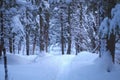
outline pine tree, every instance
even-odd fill
[[[102,16],[101,17],[105,18],[101,24],[100,29],[100,55],[101,57],[105,55],[106,54],[110,55],[111,61],[113,63],[115,63],[115,51],[116,37],[116,31],[114,31],[111,27],[110,29],[111,25],[111,21],[109,21],[113,19],[112,18],[111,13],[112,7],[113,9],[116,4],[116,0],[109,0],[105,1],[102,1],[103,7],[103,13],[101,14]],[[107,70],[109,72],[112,70],[108,67]],[[115,25],[114,27],[116,27]],[[112,26],[113,28],[113,25]]]
[[[113,64],[114,62],[115,48],[115,43],[116,35],[112,32],[109,31],[110,26],[110,22],[109,21],[111,18],[111,9],[115,6],[116,2],[115,0],[110,0],[106,1],[103,1],[103,7],[105,12],[104,12],[100,15],[103,15],[100,17],[105,17],[103,18],[108,17],[107,23],[105,23],[109,26],[106,26],[108,30],[108,31],[107,35],[102,38],[100,37],[101,40],[105,40],[106,42],[106,50],[109,51],[112,57]],[[102,42],[101,43],[102,45]],[[102,46],[101,45],[101,47],[102,47]],[[102,56],[102,55],[101,54],[101,56]]]

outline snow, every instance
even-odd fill
[[[52,55],[52,52],[50,55],[50,53],[43,56],[36,55],[32,55],[28,56],[22,55],[7,54],[8,60],[8,66],[9,80],[44,80],[120,80],[120,75],[119,77],[120,71],[120,65],[115,64],[111,72],[107,72],[103,66],[106,65],[101,63],[102,59],[100,59],[98,58],[98,54],[87,52],[85,51],[80,53],[76,56],[77,55]],[[4,80],[4,70],[3,61],[1,58],[0,63],[0,80]],[[34,60],[37,58],[37,61]]]
[[[16,0],[16,3],[20,5],[27,5],[27,4],[26,0]]]
[[[59,3],[60,1],[68,3],[72,2],[72,0],[50,0],[47,2],[52,3]]]
[[[101,23],[99,30],[99,34],[101,37],[102,38],[106,38],[108,33],[108,28],[109,30],[108,24],[109,20],[107,16]]]
[[[111,16],[112,16],[110,20],[107,16],[104,20],[103,20],[100,26],[99,33],[101,36],[101,38],[106,38],[106,35],[113,33],[116,34],[120,33],[120,4],[118,4],[114,7],[116,8],[113,8],[111,12]],[[111,26],[108,25],[109,23],[110,25]]]
[[[20,21],[19,17],[21,16],[19,15],[17,15],[12,18],[13,24],[11,25],[16,27],[13,27],[12,33],[13,32],[17,32],[15,31],[19,32],[17,31],[22,31],[22,33],[24,33],[24,29],[22,28],[24,28]]]
[[[68,3],[72,2],[72,0],[66,0],[66,3]]]
[[[113,69],[112,56],[111,56],[109,51],[103,51],[104,56],[103,54],[101,57],[101,59],[100,57],[98,62],[102,69],[103,68],[104,70],[111,71]]]
[[[11,54],[7,54],[8,64],[9,65],[15,65],[26,64],[30,62],[30,61],[25,58],[21,57],[18,55]],[[0,63],[4,64],[3,63],[3,58],[2,61]]]
[[[68,4],[73,1],[71,0],[48,0],[49,3],[59,3],[60,1],[65,2]],[[79,2],[85,2],[85,0],[79,0]]]
[[[46,9],[48,9],[50,5],[49,5],[47,1],[44,1],[44,2]]]
[[[110,32],[114,31],[114,35],[116,31],[117,32],[116,30],[120,31],[118,29],[120,29],[120,4],[118,4],[114,7],[116,8],[113,8],[111,12],[112,18],[111,23],[110,21],[111,25],[110,23],[110,29],[111,31]],[[117,28],[117,27],[118,27],[119,28]]]

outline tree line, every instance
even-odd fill
[[[111,11],[114,6],[118,3],[119,3],[119,0],[102,0],[98,1],[94,0],[82,0],[84,1],[78,0],[1,0],[0,3],[1,7],[0,8],[0,26],[1,24],[0,31],[0,55],[1,57],[3,48],[5,48],[7,52],[13,53],[17,53],[24,52],[28,55],[37,53],[35,51],[39,50],[41,53],[44,52],[49,52],[50,45],[54,45],[58,44],[58,46],[61,46],[61,54],[71,54],[74,47],[74,49],[76,54],[77,54],[81,51],[85,51],[83,50],[94,52],[99,52],[101,57],[102,56],[101,51],[103,51],[102,48],[101,44],[103,44],[103,41],[106,41],[107,46],[103,46],[108,50],[110,51],[114,62],[115,45],[116,41],[116,37],[117,36],[112,33],[111,32],[109,38],[105,36],[106,37],[102,37],[99,35],[99,26],[106,16],[107,17],[111,19]]]

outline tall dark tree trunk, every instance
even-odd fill
[[[4,60],[4,64],[5,76],[5,80],[8,80],[8,72],[7,63],[6,50],[4,46],[4,36],[5,38],[4,29],[4,23],[5,25],[4,20],[4,16],[2,15],[4,15],[3,11],[0,11],[0,17],[1,21],[0,22],[1,26],[0,30],[1,28],[0,33],[1,33],[0,38],[1,36],[0,41],[0,58],[2,56],[2,52],[3,52]],[[4,7],[5,3],[2,1],[4,0],[0,1],[0,6]]]
[[[75,41],[75,43],[76,55],[80,52],[80,47],[78,42],[78,38],[76,38]]]
[[[28,25],[25,26],[25,30],[26,38],[25,36],[26,40],[26,54],[29,55],[30,53],[30,38],[29,40],[30,34],[30,27],[29,23],[25,23]],[[28,9],[26,9],[26,19],[29,20],[28,14],[29,16],[28,12]]]
[[[49,30],[47,23],[44,30],[44,35],[45,47],[45,51],[48,52],[48,40],[49,42],[48,38],[49,40],[48,36],[49,37],[48,33],[49,35],[48,28]]]
[[[15,53],[15,43],[14,45],[15,39],[15,33],[13,33],[12,36],[9,37],[9,52],[11,53]]]
[[[0,48],[0,57],[1,59],[3,47],[1,43]]]
[[[35,51],[36,43],[37,35],[35,33],[34,37],[33,46],[33,55]]]
[[[40,14],[40,52],[43,52],[44,50],[45,45],[44,42],[44,30],[43,19],[41,13],[42,15],[41,11],[42,13],[42,8],[41,7],[39,8]]]
[[[44,33],[44,37],[45,39],[44,38],[45,44],[45,51],[48,52],[48,48],[49,38],[49,20],[50,14],[49,16],[49,11],[46,11],[45,15],[46,17],[46,22],[48,23],[45,24]]]
[[[64,36],[63,33],[64,35],[63,31],[64,33],[63,24],[63,17],[62,12],[60,16],[61,24],[61,45],[62,55],[64,55]]]
[[[4,28],[4,27],[3,23],[4,25],[3,20],[3,13],[4,12],[0,11],[0,15],[1,21],[0,22],[1,26],[0,30],[1,28],[0,33],[0,58],[2,56],[2,52],[4,44],[4,38],[3,40],[4,36],[3,38]],[[1,5],[3,3],[1,0]]]
[[[1,22],[0,20],[1,27],[0,30],[1,28],[0,33],[0,58],[2,55],[2,53],[4,45],[4,19],[3,14],[4,16],[3,11],[0,11],[0,18]],[[5,6],[2,4],[5,2],[2,1],[0,2],[1,6]]]
[[[21,50],[21,46],[22,42],[23,41],[19,40],[18,47],[18,55],[20,51]]]
[[[26,34],[26,54],[29,55],[29,36],[30,35]]]
[[[28,24],[26,27],[26,54],[29,55],[29,49],[30,51],[29,47],[30,43],[29,38],[30,33]]]
[[[70,14],[71,8],[70,10],[71,2],[68,6],[68,25],[69,23],[68,28],[68,45],[67,54],[71,54],[71,42],[72,44],[71,35],[71,25],[70,20],[70,16],[71,12]]]
[[[4,57],[4,63],[5,75],[5,80],[8,80],[8,73],[7,62],[6,49],[4,47],[3,51]]]
[[[11,38],[13,38],[12,43],[13,41],[12,47],[13,45],[13,52],[15,55],[15,33],[13,33],[13,37]]]
[[[11,54],[13,51],[13,42],[11,37],[9,37],[9,50]]]
[[[106,45],[107,49],[108,50],[109,50],[112,57],[113,64],[115,61],[114,62],[115,54],[115,43],[116,35],[113,33],[111,33],[110,36],[111,37],[107,39],[107,47]]]

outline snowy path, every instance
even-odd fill
[[[68,75],[69,71],[70,68],[69,68],[71,64],[73,59],[75,56],[71,56],[71,57],[68,55],[64,56],[61,58],[61,65],[58,73],[55,80],[63,80],[64,79],[65,80],[65,77]]]
[[[95,59],[96,59],[97,55],[85,54],[87,53],[83,54],[85,53],[81,54],[83,55],[71,57],[70,56],[66,56],[65,59],[63,56],[63,59],[61,67],[60,72],[59,72],[57,77],[56,80],[80,80],[80,75],[79,74],[80,72],[78,71],[83,70],[82,73],[83,71],[83,75],[86,70],[82,68],[88,67],[93,64]],[[81,78],[81,80],[88,80],[90,79],[85,79]],[[85,75],[84,77],[86,78]]]
[[[103,68],[103,66],[100,66],[100,68],[97,61],[96,63],[96,57],[97,59],[98,55],[89,53],[87,52],[83,52],[76,56],[74,55],[63,55],[53,56],[53,55],[38,57],[38,58],[34,63],[34,58],[35,60],[36,56],[24,56],[8,55],[8,62],[9,76],[10,80],[120,80],[120,75],[119,77],[120,71],[120,65],[115,65],[115,66],[114,70],[110,73],[106,72]],[[2,62],[0,60],[0,80],[4,80],[4,70]]]

